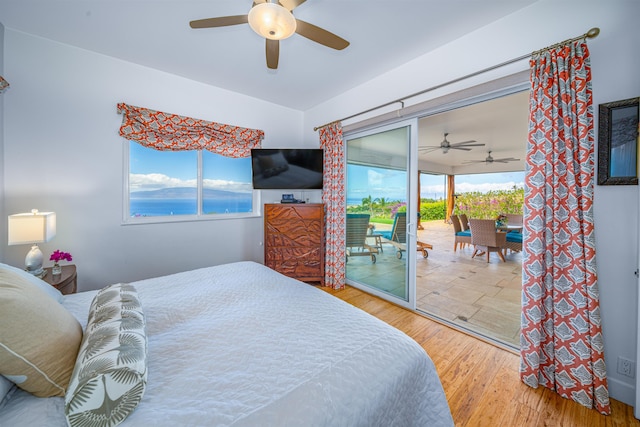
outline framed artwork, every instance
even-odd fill
[[[639,107],[640,97],[618,101],[599,105],[598,154],[598,173],[597,184],[602,185],[638,185]]]

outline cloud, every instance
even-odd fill
[[[384,174],[378,172],[374,170],[368,170],[367,173],[367,179],[369,186],[375,186],[373,187],[379,186],[381,185],[384,179]]]
[[[253,191],[252,183],[248,182],[237,182],[233,181],[223,180],[203,179],[203,187],[233,192],[249,192]]]
[[[133,192],[138,191],[149,191],[167,188],[188,187],[194,188],[197,187],[197,179],[192,179],[186,180],[170,177],[166,175],[157,173],[149,174],[130,174],[129,179],[130,190]],[[203,187],[233,192],[252,192],[252,185],[249,181],[248,183],[223,180],[203,179]]]
[[[143,191],[156,190],[164,188],[187,187],[196,187],[196,179],[184,180],[177,178],[173,178],[163,174],[155,173],[149,174],[129,174],[129,183],[131,191]]]

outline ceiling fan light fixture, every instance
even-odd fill
[[[250,26],[256,33],[265,38],[273,40],[280,40],[288,38],[296,32],[296,20],[292,13],[284,7],[276,3],[271,3],[267,2],[255,5],[248,13],[248,22]]]

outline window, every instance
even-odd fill
[[[254,206],[259,206],[252,187],[251,178],[251,158],[232,158],[201,150],[177,151],[159,151],[131,141],[128,144],[128,174],[126,181],[125,222],[130,223],[222,218],[255,216]]]

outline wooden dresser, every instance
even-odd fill
[[[290,277],[307,282],[318,282],[324,285],[324,204],[265,204],[264,213],[264,229],[265,265],[270,268]]]

